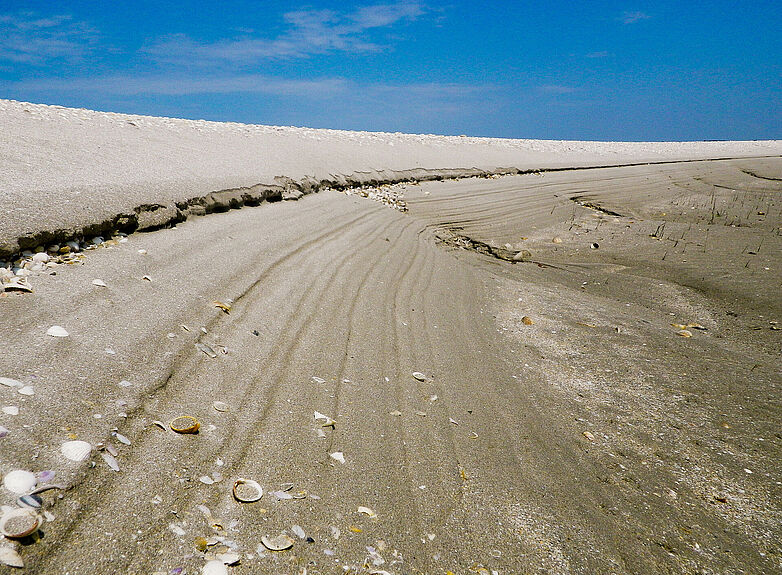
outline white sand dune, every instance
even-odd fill
[[[634,143],[523,140],[359,132],[222,123],[108,113],[4,100],[0,100],[0,256],[79,233],[101,233],[130,218],[132,227],[155,226],[178,212],[176,205],[214,192],[274,183],[276,175],[299,181],[307,177],[308,186],[344,182],[344,176],[392,180],[410,176],[398,172],[423,169],[437,173],[450,169],[523,170],[697,159],[782,155],[782,141],[730,142]],[[233,195],[238,204],[243,202],[241,193]],[[137,222],[140,211],[148,221]],[[255,198],[264,198],[262,189]]]

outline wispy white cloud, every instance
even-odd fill
[[[84,22],[75,21],[69,15],[59,15],[42,18],[31,12],[20,12],[12,14],[0,14],[0,60],[37,65],[48,63],[54,59],[74,60],[83,56],[96,44],[97,32]]]
[[[620,21],[625,24],[633,24],[643,20],[649,19],[652,17],[648,14],[640,11],[625,11],[619,18]]]
[[[426,12],[421,4],[408,2],[360,7],[353,12],[341,13],[331,10],[300,10],[289,12],[282,16],[288,28],[277,36],[269,38],[257,36],[251,33],[236,37],[223,39],[213,42],[199,42],[186,35],[176,35],[161,39],[145,47],[142,51],[159,63],[206,67],[229,64],[239,67],[255,64],[262,60],[301,58],[316,54],[335,52],[356,52],[379,51],[383,47],[367,39],[367,32],[372,29],[389,27],[402,21],[413,21]]]

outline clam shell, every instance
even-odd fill
[[[92,449],[91,445],[85,441],[75,440],[73,441],[69,441],[62,444],[61,449],[62,454],[71,461],[83,461],[88,458]]]
[[[40,496],[36,495],[25,495],[18,498],[16,503],[21,507],[26,507],[30,508],[37,509],[42,507],[43,502]]]
[[[261,539],[262,544],[268,549],[272,551],[280,551],[288,549],[292,547],[294,543],[294,539],[283,533],[275,537],[263,536]]]
[[[41,517],[31,509],[19,509],[15,509],[4,514],[0,519],[0,532],[8,538],[23,538],[37,531],[41,523]]]
[[[263,489],[255,480],[240,478],[234,482],[233,489],[233,496],[238,501],[248,503],[260,500],[263,495]]]
[[[212,560],[207,562],[202,569],[202,575],[228,575],[228,570],[226,566],[222,561],[218,560]]]
[[[193,416],[179,416],[170,422],[169,426],[174,431],[181,434],[193,434],[197,433],[200,427],[200,423]]]
[[[3,484],[5,488],[13,493],[20,494],[24,494],[34,489],[37,483],[37,480],[34,474],[25,470],[14,470],[5,475],[3,479]]]
[[[426,375],[420,372],[413,372],[412,375],[413,378],[419,381],[425,381],[426,379]]]
[[[62,327],[56,325],[49,328],[46,333],[53,337],[68,337],[69,333]]]
[[[23,568],[24,564],[23,560],[16,550],[10,546],[5,545],[0,548],[0,563],[12,567]]]

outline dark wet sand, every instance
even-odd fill
[[[84,264],[34,278],[35,294],[8,294],[0,300],[0,375],[33,384],[32,398],[0,387],[2,405],[19,405],[19,416],[0,415],[10,434],[2,442],[2,471],[53,469],[69,490],[44,494],[45,506],[56,519],[45,524],[41,541],[19,548],[30,573],[167,573],[179,567],[198,574],[205,562],[193,539],[215,535],[242,555],[233,573],[345,573],[447,573],[607,573],[776,572],[782,566],[780,476],[780,325],[782,318],[782,159],[764,159],[576,171],[407,186],[408,214],[334,192],[189,220],[176,228],[131,236],[127,243],[89,253]],[[95,468],[65,461],[58,446],[69,437],[116,444],[121,472],[112,472],[95,452]],[[299,525],[315,542],[297,539],[292,550],[258,556],[260,539]],[[515,264],[458,247],[460,238],[513,251],[528,249],[536,263]],[[230,497],[235,477],[255,478],[268,492],[255,504],[239,504]],[[177,435],[152,424],[184,414],[195,416],[203,423],[199,435]],[[308,498],[278,501],[271,492],[290,482]],[[336,418],[336,427],[318,438],[314,410]],[[44,334],[53,323],[67,328],[71,337],[57,340]],[[195,349],[194,342],[208,343],[220,352],[214,359]],[[133,443],[125,447],[109,435],[115,426]],[[198,480],[217,471],[226,478],[209,486]],[[686,339],[671,324],[696,323]],[[230,315],[213,305],[233,299]],[[376,519],[356,512],[360,505],[375,510]],[[231,406],[225,413],[211,407],[215,399]],[[428,375],[424,383],[411,377],[414,370]],[[328,456],[343,451],[345,465]]]

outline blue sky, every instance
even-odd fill
[[[782,139],[782,8],[779,2],[679,1],[632,2],[494,2],[333,2],[317,0],[307,4],[270,1],[172,2],[22,1],[0,2],[0,97],[110,111],[228,121],[327,128],[553,139],[626,140]]]

